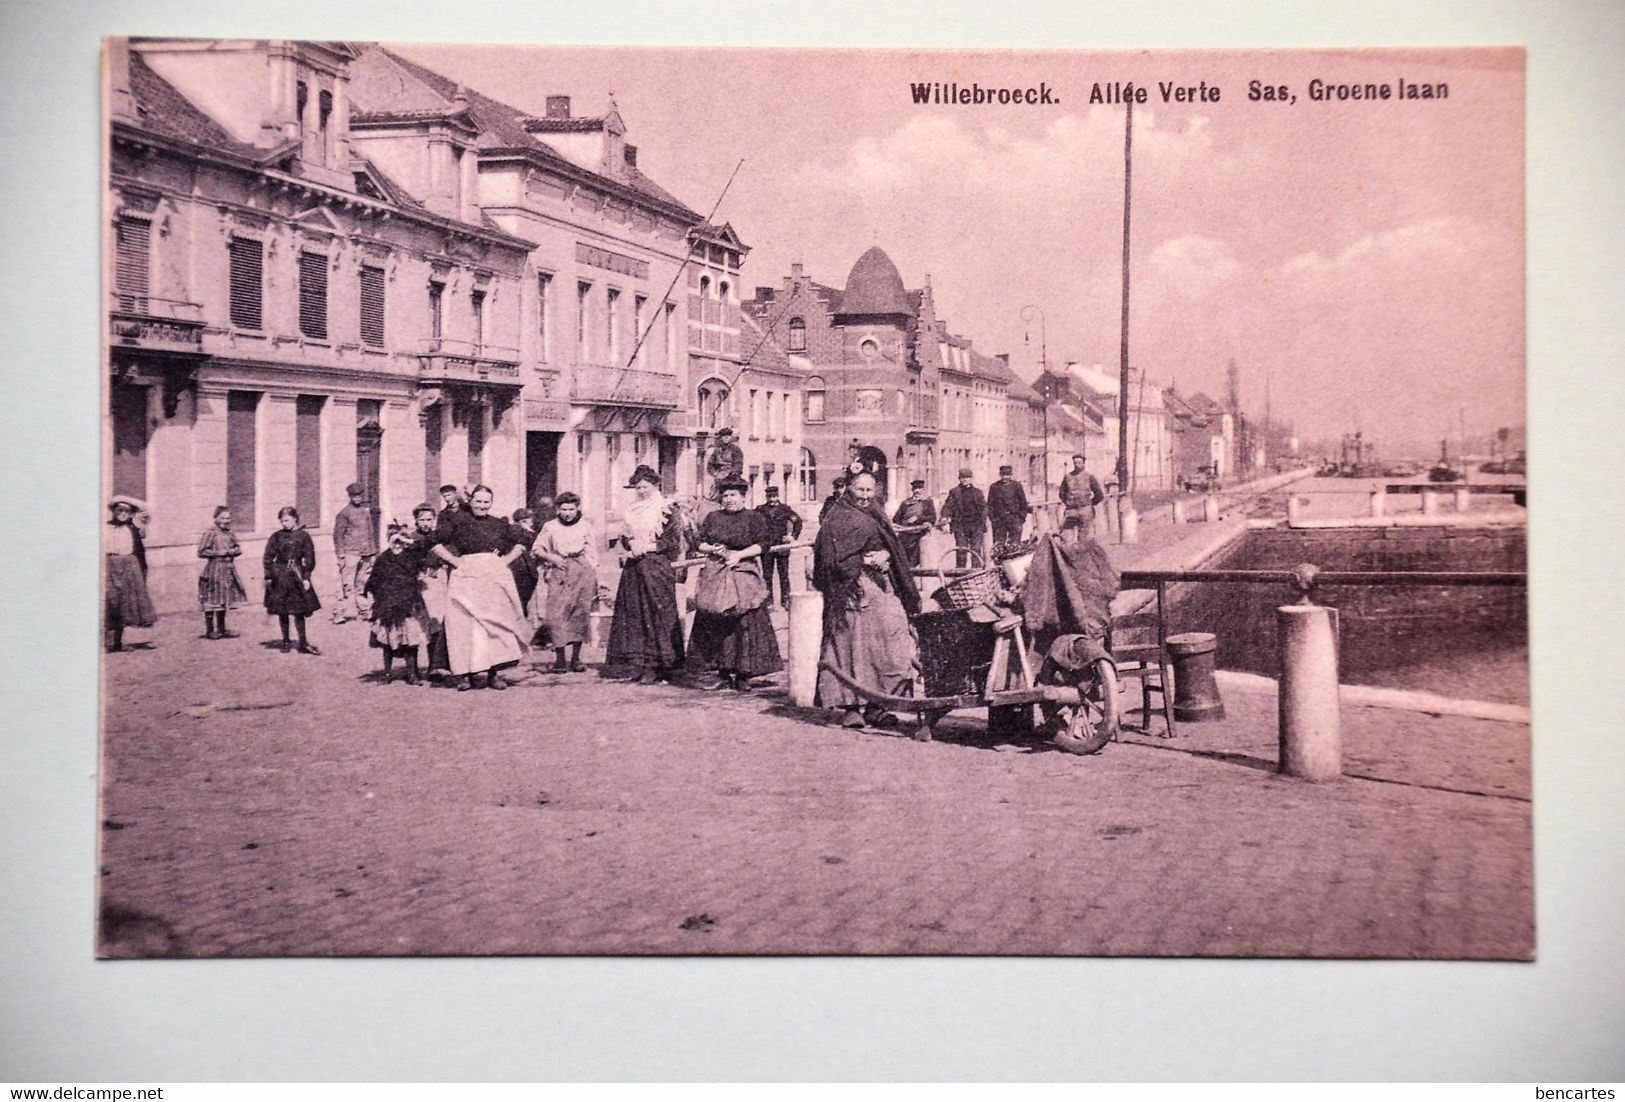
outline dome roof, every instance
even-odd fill
[[[913,314],[902,279],[894,263],[880,247],[874,246],[865,252],[856,262],[850,272],[836,316]]]

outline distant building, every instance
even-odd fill
[[[1175,386],[1170,385],[1164,392],[1163,399],[1172,436],[1172,461],[1175,483],[1180,486],[1198,482],[1209,476],[1222,481],[1230,479],[1234,446],[1231,418],[1215,400],[1201,393],[1186,397],[1179,394]]]
[[[1120,437],[1127,436],[1131,488],[1137,491],[1160,491],[1174,488],[1173,437],[1161,386],[1136,369],[1130,376],[1126,433],[1120,417],[1120,380],[1118,374],[1105,372],[1100,365],[1067,364],[1074,393],[1102,412],[1107,454],[1102,463],[1090,463],[1098,473],[1114,477]]]

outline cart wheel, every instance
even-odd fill
[[[1044,713],[1055,746],[1064,752],[1081,755],[1096,754],[1116,736],[1118,728],[1117,688],[1114,667],[1108,660],[1097,660],[1083,676],[1078,685],[1083,700],[1080,705],[1044,704]]]

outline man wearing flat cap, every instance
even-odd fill
[[[1023,487],[1013,479],[1013,468],[1007,464],[999,468],[999,479],[991,485],[987,493],[987,506],[992,528],[994,546],[1019,543],[1025,521],[1030,509]]]
[[[721,483],[741,478],[744,470],[744,457],[742,449],[734,442],[734,431],[730,428],[725,427],[718,431],[715,444],[707,461],[706,470],[712,481],[709,499],[715,501],[721,500],[718,488]]]
[[[921,544],[926,529],[936,524],[937,516],[934,504],[930,498],[924,494],[925,482],[921,478],[911,481],[911,493],[899,506],[892,518],[908,565],[912,568],[920,566]]]
[[[956,556],[957,565],[963,568],[971,565],[971,556],[966,552],[973,551],[981,555],[986,532],[988,516],[987,503],[981,491],[973,485],[973,472],[968,466],[959,469],[959,483],[947,495],[939,523],[948,527],[954,538],[958,552]]]
[[[372,511],[365,499],[365,488],[360,482],[353,482],[345,489],[350,501],[336,516],[333,527],[333,539],[339,578],[340,594],[333,611],[333,623],[342,623],[352,617],[366,619],[370,603],[363,593],[378,551]]]

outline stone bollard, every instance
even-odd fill
[[[1174,692],[1171,709],[1178,722],[1196,722],[1224,719],[1225,710],[1215,677],[1217,642],[1215,634],[1202,632],[1169,635],[1165,643],[1173,668]]]
[[[1176,525],[1182,525],[1186,523],[1186,504],[1184,500],[1176,497],[1172,502],[1172,523]]]
[[[1342,775],[1337,647],[1334,609],[1311,604],[1295,604],[1277,608],[1281,669],[1279,688],[1279,771],[1311,781],[1328,781]]]
[[[787,632],[787,685],[791,703],[797,707],[809,708],[814,706],[818,677],[818,665],[822,640],[822,595],[814,589],[792,593]]]
[[[1133,504],[1132,500],[1126,496],[1120,499],[1120,510],[1119,514],[1120,528],[1120,540],[1124,543],[1136,543],[1138,536],[1138,525],[1139,515]]]
[[[1421,493],[1421,510],[1423,516],[1435,516],[1438,512],[1438,500],[1439,496],[1436,491],[1424,489]]]
[[[1471,491],[1465,486],[1458,486],[1453,490],[1454,506],[1456,513],[1464,514],[1471,511]]]
[[[1297,526],[1303,518],[1302,510],[1303,500],[1297,494],[1289,494],[1286,503],[1287,522],[1289,526]]]
[[[1384,517],[1386,512],[1386,487],[1377,487],[1370,492],[1370,516],[1374,518]]]
[[[1209,523],[1217,522],[1220,518],[1219,498],[1213,494],[1207,494],[1204,499],[1204,521]]]

